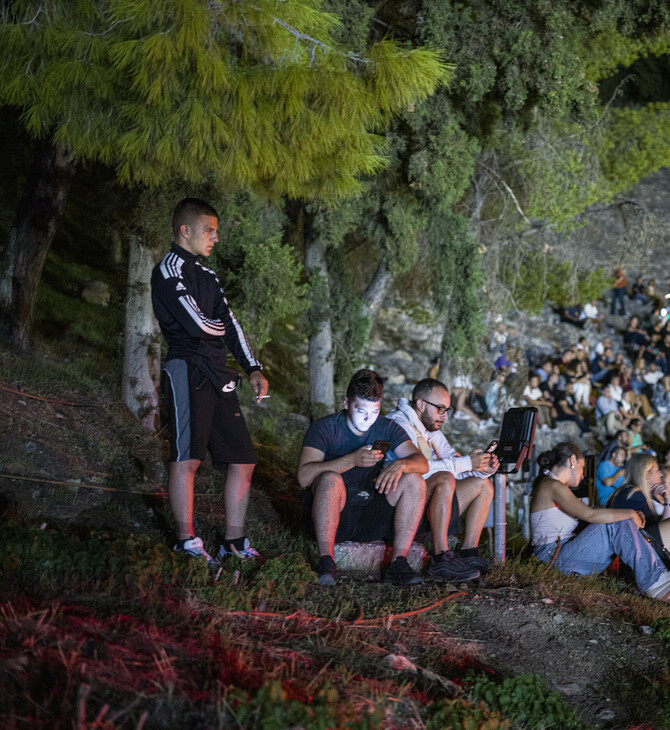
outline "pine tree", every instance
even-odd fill
[[[150,187],[180,179],[197,185],[214,178],[234,187],[248,187],[276,200],[281,196],[332,201],[359,188],[358,176],[376,172],[385,164],[378,134],[398,110],[430,94],[449,72],[437,53],[424,49],[410,51],[388,40],[372,45],[363,56],[333,42],[337,18],[322,11],[318,0],[250,1],[160,0],[76,0],[64,4],[55,0],[20,0],[3,6],[0,33],[0,103],[20,109],[22,122],[33,137],[51,144],[62,163],[48,184],[50,196],[64,202],[67,194],[66,177],[74,165],[93,160],[113,167],[121,184]],[[37,234],[28,242],[25,231],[38,213],[28,187],[4,252],[0,293],[0,327],[20,344],[26,344],[37,281],[50,237]],[[47,228],[52,232],[60,210],[52,211]],[[31,250],[29,266],[21,258],[19,250]]]

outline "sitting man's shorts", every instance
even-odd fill
[[[227,393],[225,397],[220,396],[208,378],[194,365],[184,360],[175,359],[167,362],[162,373],[161,388],[167,403],[171,434],[171,461],[203,460],[209,450],[215,469],[230,464],[256,464],[255,451],[235,392]]]
[[[368,484],[359,484],[347,485],[347,499],[344,507],[340,513],[340,519],[335,539],[336,543],[348,541],[365,542],[380,540],[393,541],[395,507],[388,502],[385,495],[377,492],[372,481]],[[312,515],[313,496],[312,487],[302,489],[303,529],[314,538],[315,533]]]

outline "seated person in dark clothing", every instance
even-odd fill
[[[589,432],[590,428],[588,418],[581,413],[580,408],[576,403],[574,397],[574,384],[571,382],[567,382],[564,391],[557,391],[554,401],[554,405],[556,412],[556,421],[573,421],[578,425],[582,434]]]
[[[649,343],[644,349],[643,356],[647,364],[654,362],[664,374],[668,374],[668,361],[666,360],[665,353],[662,347],[661,337],[660,333],[652,333]]]
[[[649,304],[649,298],[646,292],[646,287],[644,284],[642,276],[638,276],[635,281],[633,285],[632,290],[633,299],[642,303],[643,304]]]
[[[631,457],[626,466],[623,485],[610,497],[607,507],[633,509],[643,514],[645,519],[644,529],[650,538],[653,545],[662,557],[667,560],[667,551],[670,546],[670,498],[660,469],[655,456],[648,454],[636,454]]]
[[[560,320],[563,322],[567,322],[579,328],[582,328],[584,324],[584,320],[580,320],[580,317],[582,309],[579,305],[573,305],[561,309],[559,313]]]
[[[613,352],[611,347],[606,347],[602,353],[598,353],[594,358],[591,365],[591,380],[593,383],[597,383],[609,376],[614,360]]]
[[[640,328],[639,318],[632,315],[623,336],[624,346],[633,361],[649,343],[649,337],[645,331]]]
[[[426,498],[426,485],[422,475],[428,471],[428,462],[401,426],[386,418],[379,418],[383,391],[383,380],[372,370],[358,370],[349,382],[343,410],[312,422],[305,435],[298,468],[298,481],[302,489],[303,520],[306,530],[316,537],[320,558],[317,570],[319,585],[332,585],[336,584],[336,568],[334,560],[334,546],[336,542],[388,539],[392,541],[392,561],[385,572],[384,581],[402,585],[422,583],[422,578],[411,568],[406,559],[425,508]],[[396,460],[384,466],[385,451],[380,443],[399,456]]]

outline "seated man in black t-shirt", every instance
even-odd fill
[[[317,570],[319,584],[335,585],[336,571],[333,555],[335,542],[387,539],[392,541],[392,560],[385,573],[384,581],[402,585],[420,584],[423,580],[408,564],[406,558],[425,507],[426,487],[422,474],[428,471],[427,461],[400,426],[392,421],[379,417],[383,392],[383,380],[372,370],[360,370],[354,374],[348,386],[343,410],[315,421],[310,426],[305,436],[298,469],[298,480],[302,489],[303,516],[306,529],[316,537],[320,558]],[[385,451],[391,449],[400,458],[384,466]]]

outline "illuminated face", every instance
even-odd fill
[[[214,246],[218,241],[217,231],[218,229],[218,220],[215,216],[202,215],[197,218],[193,225],[189,225],[185,224],[180,227],[180,245],[185,249],[191,253],[205,257],[209,257]]]
[[[420,419],[426,430],[431,432],[439,430],[448,418],[448,411],[451,401],[449,393],[441,388],[434,388],[426,397],[426,399],[419,399],[424,405],[423,411],[418,414]]]
[[[376,421],[380,413],[381,401],[370,401],[356,397],[351,402],[345,397],[344,402],[347,425],[353,433],[360,436],[367,432]]]

